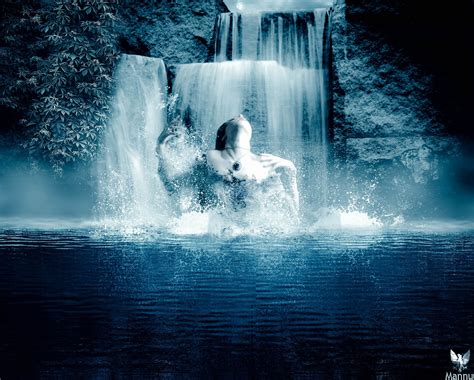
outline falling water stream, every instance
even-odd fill
[[[160,59],[131,55],[122,55],[116,71],[117,88],[113,105],[113,115],[105,136],[103,153],[98,162],[98,173],[99,183],[98,194],[99,210],[104,221],[132,224],[157,224],[166,219],[169,214],[169,208],[166,192],[158,175],[158,162],[156,156],[156,140],[166,124],[166,113],[164,106],[166,99],[166,71],[164,62]]]

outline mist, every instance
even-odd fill
[[[49,170],[46,165],[33,165],[26,160],[9,161],[8,166],[2,166],[0,174],[0,219],[19,219],[24,223],[41,219],[88,220],[92,218],[95,199],[94,180],[87,166],[67,170],[60,176]]]

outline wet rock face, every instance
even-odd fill
[[[367,23],[367,13],[373,14],[378,9],[381,13],[387,6],[373,4],[375,9],[339,2],[333,26],[334,70],[336,85],[334,93],[334,132],[336,140],[360,137],[380,137],[432,133],[438,133],[442,128],[437,111],[427,97],[433,78],[418,65],[409,60],[403,50],[391,45],[380,31]]]
[[[122,7],[122,28],[120,41],[122,50],[125,53],[164,58],[167,64],[202,62],[206,61],[208,54],[208,46],[212,44],[213,29],[216,15],[228,11],[222,0],[199,0],[187,1],[183,0],[149,1],[130,2]]]
[[[334,134],[336,141],[359,137],[381,137],[407,135],[443,135],[448,134],[465,135],[467,129],[463,125],[467,119],[468,106],[472,99],[472,91],[468,83],[472,83],[471,65],[472,61],[472,49],[469,43],[469,27],[473,9],[469,2],[459,1],[456,7],[447,6],[437,7],[426,0],[409,1],[405,0],[336,0],[333,27],[334,117]]]
[[[456,183],[456,175],[453,169],[453,164],[458,156],[459,142],[457,138],[425,136],[402,137],[347,138],[345,145],[344,175],[339,180],[338,196],[351,207],[367,212],[371,215],[376,215],[383,223],[393,224],[399,216],[408,219],[416,219],[420,217],[437,217],[449,214],[450,199],[459,199],[458,187]]]
[[[362,163],[364,167],[380,165],[390,161],[403,168],[403,172],[408,176],[416,183],[422,184],[439,178],[438,168],[443,159],[444,154],[455,155],[458,149],[458,141],[454,138],[420,136],[412,137],[361,138],[347,139],[346,144],[347,154],[349,165],[353,165],[358,162]]]
[[[382,210],[388,215],[394,215],[399,211],[404,214],[420,208],[434,210],[434,192],[441,198],[453,195],[448,184],[453,182],[449,168],[452,161],[457,159],[461,146],[472,137],[467,124],[472,96],[472,69],[472,57],[467,37],[473,5],[460,1],[458,7],[435,7],[426,0],[336,0],[332,26],[333,122],[334,154],[340,182],[347,184],[348,194],[358,199],[355,203],[371,205],[373,209]],[[366,189],[355,195],[353,189]]]

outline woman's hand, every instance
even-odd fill
[[[156,151],[160,156],[164,154],[163,148],[167,148],[176,149],[179,144],[184,145],[185,143],[184,141],[185,135],[182,131],[177,128],[170,128],[164,129],[158,138],[157,146]]]
[[[260,160],[262,164],[263,167],[272,170],[285,169],[292,173],[296,173],[296,168],[294,164],[290,161],[270,154],[261,154],[260,156]]]

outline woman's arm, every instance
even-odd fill
[[[299,209],[299,193],[297,183],[297,175],[296,177],[297,170],[295,166],[292,161],[281,158],[273,155],[267,154],[262,154],[260,158],[262,165],[269,170],[281,174],[280,178],[285,189],[288,194],[290,194],[292,205],[295,212],[298,213]]]
[[[173,138],[177,136],[167,129],[164,129],[158,138],[156,149],[157,156],[158,160],[158,174],[165,188],[170,194],[174,193],[177,189],[177,184],[176,177],[172,179],[168,172],[167,167],[167,159],[165,151],[165,145]]]
[[[297,183],[296,170],[291,170],[287,169],[282,171],[281,179],[284,187],[287,193],[290,194],[291,199],[293,208],[293,211],[297,214],[299,211],[299,193]]]

